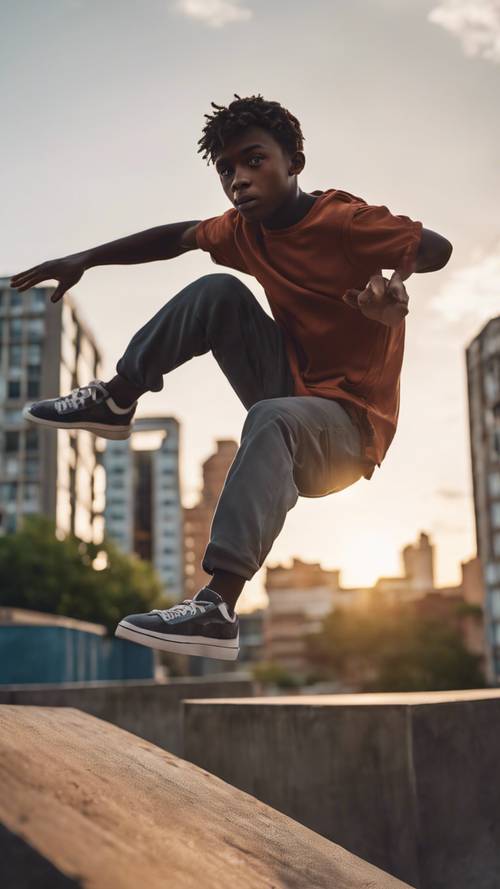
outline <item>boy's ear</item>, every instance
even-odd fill
[[[305,156],[303,152],[298,151],[293,155],[289,170],[290,175],[295,175],[300,173],[304,169],[305,165]]]

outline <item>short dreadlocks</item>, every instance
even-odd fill
[[[304,139],[298,119],[278,102],[266,100],[260,95],[243,98],[234,93],[235,99],[226,107],[211,102],[212,107],[216,109],[216,113],[212,115],[204,114],[208,121],[203,130],[203,136],[199,141],[198,153],[203,152],[203,159],[209,158],[207,164],[214,163],[217,156],[225,146],[233,137],[251,126],[259,126],[269,131],[278,143],[291,155],[298,151],[302,151]]]

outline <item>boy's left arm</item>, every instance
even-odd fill
[[[423,228],[422,235],[415,262],[409,266],[394,270],[404,282],[413,272],[429,272],[439,270],[445,266],[449,260],[451,256],[453,248],[451,243],[445,238],[432,230]]]
[[[360,310],[365,316],[391,327],[398,326],[408,313],[408,295],[403,282],[409,278],[411,274],[438,271],[448,263],[453,249],[452,245],[446,238],[431,230],[423,228],[420,244],[415,260],[409,264],[403,264],[394,270],[390,280],[384,278],[380,272],[370,278],[363,291],[349,289],[343,296],[344,301],[353,308]]]

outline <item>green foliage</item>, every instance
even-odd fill
[[[0,605],[35,610],[104,624],[112,634],[117,623],[126,614],[146,612],[156,607],[168,607],[170,603],[163,594],[161,583],[150,564],[133,555],[126,555],[109,539],[99,545],[89,544],[72,535],[59,540],[56,536],[54,522],[42,516],[30,516],[25,519],[22,527],[17,533],[0,537]],[[107,565],[103,570],[95,570],[92,565],[98,553],[106,553]]]
[[[486,683],[480,667],[480,657],[466,651],[459,629],[451,622],[417,616],[411,606],[389,606],[379,603],[363,610],[338,609],[327,616],[319,633],[309,636],[306,641],[308,660],[311,666],[332,678],[357,683],[363,691],[411,691],[485,687]],[[465,612],[458,606],[457,617]]]
[[[252,671],[254,679],[265,685],[275,685],[280,688],[297,688],[301,683],[299,678],[293,675],[280,665],[271,661],[258,663],[254,666]]]

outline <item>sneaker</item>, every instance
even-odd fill
[[[23,410],[23,417],[27,420],[41,425],[69,429],[84,429],[107,439],[118,440],[130,438],[132,421],[137,405],[137,401],[128,408],[120,408],[110,395],[101,380],[93,380],[87,386],[76,388],[67,396],[45,400],[26,405]]]
[[[129,615],[120,621],[115,631],[115,636],[152,648],[177,653],[226,660],[236,660],[239,652],[239,620],[236,614],[231,615],[227,605],[219,594],[208,587],[203,587],[193,599],[186,599],[168,609],[155,609],[147,613]]]

